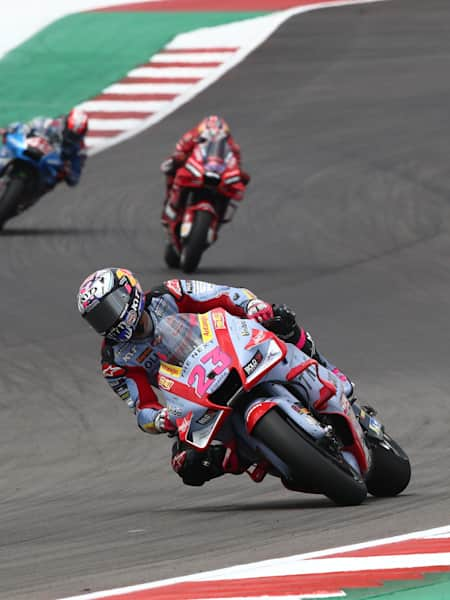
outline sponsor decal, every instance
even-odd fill
[[[197,423],[201,425],[205,425],[209,423],[217,413],[217,411],[208,409],[197,421]]]
[[[293,410],[300,414],[309,414],[309,410],[299,403],[295,402],[297,403],[293,403],[292,406]]]
[[[192,416],[192,413],[189,413],[189,415],[185,416],[182,421],[180,425],[178,426],[178,430],[180,434],[185,434],[187,433],[189,429]]]
[[[192,283],[193,289],[193,293],[198,294],[206,293],[211,292],[216,292],[217,290],[217,286],[213,284],[206,282],[194,280]]]
[[[126,283],[126,281],[122,281],[123,279],[128,280],[128,281],[132,286],[136,286],[137,282],[136,278],[135,278],[131,272],[125,269],[118,269],[116,273],[118,278],[121,285],[125,283]]]
[[[131,309],[125,319],[126,323],[131,326],[136,322],[137,318],[137,312],[133,309]]]
[[[209,321],[208,315],[206,314],[202,314],[198,315],[198,320],[200,327],[202,338],[204,343],[206,343],[212,340],[213,336]]]
[[[140,426],[144,429],[144,430],[148,432],[152,432],[156,430],[155,424],[152,422],[148,422],[150,423],[145,423]]]
[[[158,379],[158,386],[162,389],[168,391],[170,391],[174,384],[174,381],[168,378],[163,375],[159,374]]]
[[[182,368],[178,366],[172,365],[161,360],[159,370],[161,372],[174,377],[178,377],[181,375],[182,369]]]
[[[255,299],[256,297],[252,292],[247,289],[243,288],[242,291],[247,298],[251,299]]]
[[[102,370],[103,376],[106,377],[118,377],[122,375],[125,375],[126,371],[123,367],[116,366],[112,365],[105,365]]]
[[[252,358],[243,368],[247,376],[249,376],[255,371],[258,366],[262,361],[263,357],[262,353],[258,350]]]
[[[239,331],[241,335],[245,337],[249,337],[250,336],[250,332],[248,324],[246,320],[242,320],[239,327]]]
[[[222,312],[212,312],[212,317],[214,324],[215,329],[224,329],[226,328],[225,324],[225,320]]]
[[[178,299],[180,299],[181,298],[183,294],[180,283],[178,279],[174,279],[165,282],[165,285],[170,292]]]
[[[167,407],[168,412],[175,417],[181,417],[183,413],[182,409],[179,407],[168,404]]]
[[[128,388],[126,384],[123,379],[121,379],[118,384],[112,385],[111,386],[113,390],[117,393],[122,400],[128,400],[130,396],[130,393]]]
[[[152,351],[152,347],[150,346],[149,346],[136,358],[138,359],[136,359],[138,363],[143,363],[146,358]]]
[[[265,341],[272,338],[272,334],[266,330],[260,329],[252,329],[251,334],[252,336],[250,341],[246,344],[245,349],[249,349],[260,344]]]
[[[136,353],[138,349],[136,345],[133,345],[128,351],[127,353],[123,355],[122,352],[119,352],[119,354],[122,358],[123,361],[126,362],[130,361]]]

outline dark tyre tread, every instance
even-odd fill
[[[367,488],[370,494],[377,497],[391,497],[399,494],[408,486],[411,476],[411,467],[408,457],[401,447],[388,435],[384,433],[384,438],[386,446],[377,444],[372,447],[372,454],[373,464],[366,481]]]
[[[180,255],[171,243],[168,241],[165,248],[164,259],[169,268],[178,268],[180,264]]]
[[[180,264],[182,271],[188,273],[195,271],[199,264],[204,250],[205,250],[208,231],[210,227],[213,216],[211,213],[203,211],[198,211],[195,215],[190,234],[181,251]]]
[[[14,178],[11,178],[7,184],[5,189],[0,198],[0,230],[6,222],[15,215],[17,207],[24,192],[25,184],[23,180]]]
[[[259,420],[254,429],[253,435],[260,440],[282,460],[287,464],[291,471],[293,478],[300,481],[305,476],[316,484],[318,490],[339,505],[358,505],[363,502],[367,494],[367,489],[363,480],[355,473],[351,473],[347,465],[341,466],[329,455],[317,448],[312,440],[288,422],[275,410],[271,410]]]

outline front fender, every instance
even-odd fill
[[[188,238],[192,229],[193,223],[195,219],[195,214],[198,212],[207,212],[211,214],[213,218],[211,222],[210,230],[212,230],[212,234],[208,231],[208,242],[211,243],[210,237],[214,238],[214,233],[216,230],[218,221],[218,217],[214,207],[209,201],[201,201],[189,206],[184,213],[180,229],[180,237],[184,239]]]
[[[289,417],[294,422],[304,431],[314,439],[321,439],[326,435],[327,429],[311,415],[309,411],[299,403],[281,396],[255,400],[249,405],[245,413],[245,419],[247,431],[250,435],[258,422],[268,411],[275,409]]]

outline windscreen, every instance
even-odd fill
[[[202,338],[197,315],[185,313],[166,317],[159,322],[155,331],[155,339],[156,345],[155,349],[160,359],[173,365],[182,366],[187,358],[195,348],[203,344]]]
[[[226,137],[210,141],[206,141],[201,144],[201,150],[204,163],[207,164],[209,169],[221,171],[225,169],[225,162],[230,150]]]

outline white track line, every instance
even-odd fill
[[[179,583],[222,580],[227,579],[245,579],[263,574],[267,576],[273,572],[281,572],[289,563],[290,567],[290,574],[304,568],[308,569],[302,572],[311,573],[308,567],[313,562],[309,559],[314,559],[342,553],[415,539],[449,537],[450,533],[450,525],[447,526],[405,534],[388,538],[382,538],[371,541],[286,557],[231,567],[183,577],[179,577],[143,584],[71,597],[61,600],[97,600],[101,598],[109,598],[118,595],[131,593]],[[356,557],[347,557],[345,570],[349,570]],[[370,564],[379,557],[365,557],[366,563]],[[403,555],[409,562],[412,555]],[[402,554],[395,558],[402,559]],[[329,567],[335,563],[328,562]],[[421,555],[425,560],[427,555]],[[448,553],[444,553],[448,560]]]
[[[165,101],[156,108],[150,108],[154,101],[146,101],[100,100],[83,102],[82,107],[89,111],[107,110],[111,111],[148,110],[154,113],[138,125],[104,141],[99,145],[95,146],[96,137],[87,140],[89,154],[93,155],[136,135],[157,123],[199,94],[240,62],[257,47],[261,44],[282,24],[292,16],[320,9],[386,1],[384,0],[339,0],[312,5],[307,5],[277,12],[264,16],[210,28],[204,28],[185,34],[179,35],[165,47],[165,52],[160,52],[150,60],[147,66],[139,66],[129,72],[127,77],[201,77],[200,81],[188,87],[172,100]],[[208,57],[217,57],[217,61],[222,63],[218,68],[195,67],[195,63],[206,63],[211,62]],[[151,67],[152,62],[160,64],[183,63],[190,62],[193,66],[160,68]],[[214,52],[214,48],[229,48],[231,39],[233,48],[239,47],[238,51],[222,52]],[[211,52],[189,52],[189,48],[206,49],[211,48]],[[182,52],[167,52],[167,50],[182,50]]]

